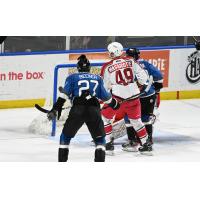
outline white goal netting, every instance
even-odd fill
[[[44,135],[46,136],[51,135],[52,131],[52,122],[47,119],[47,115],[45,113],[41,113],[31,122],[28,128],[29,128],[29,132],[40,135]],[[114,123],[113,122],[113,126],[112,137],[114,137],[116,139],[126,135],[126,126],[124,121],[123,119],[119,121]],[[61,131],[62,128],[69,114],[70,108],[71,108],[70,103],[71,102],[67,101],[64,106],[60,119],[56,121],[56,129],[58,130],[57,132]],[[47,109],[51,109],[50,106],[49,108],[45,108]]]
[[[29,132],[32,133],[40,135],[51,135],[52,131],[52,121],[49,121],[47,118],[47,114],[43,113],[39,113],[37,117],[33,119],[28,128]],[[61,129],[67,118],[69,113],[70,109],[71,106],[69,101],[67,101],[64,106],[64,108],[61,115],[60,119],[56,121],[56,125],[58,129]],[[45,107],[43,108],[50,110],[52,107],[43,106]]]
[[[72,74],[76,72],[77,72],[76,65],[71,63],[67,64],[59,65],[62,67],[57,70],[57,74],[56,75],[54,70],[54,76],[52,75],[51,74],[52,78],[49,83],[49,88],[48,93],[46,96],[46,100],[44,108],[50,110],[51,110],[52,106],[52,102],[53,94],[57,89],[57,94],[59,95],[58,87],[60,86],[64,86],[65,81],[68,75]],[[47,119],[47,115],[38,111],[38,113],[39,113],[37,117],[33,119],[28,128],[30,133],[38,134],[43,135],[51,135],[52,131],[52,122]],[[62,111],[61,117],[60,119],[56,121],[56,129],[61,129],[66,120],[68,116],[71,105],[70,101],[69,100],[65,103],[64,107],[67,108]],[[96,63],[91,69],[91,73],[98,74],[100,73],[100,69],[101,65],[100,63]],[[52,84],[54,81],[54,91],[52,91]],[[57,80],[56,85],[55,82],[55,75]],[[69,66],[71,64],[75,66]]]
[[[45,113],[41,113],[38,111],[39,113],[37,117],[33,119],[28,128],[30,133],[49,136],[52,134],[52,122],[47,119],[47,115]],[[62,112],[61,117],[60,119],[56,121],[56,126],[57,134],[61,130],[68,116],[71,106],[71,104],[69,100],[65,102],[64,108],[65,108]],[[72,67],[70,68],[65,68],[59,69],[57,76],[58,82],[57,81],[57,86],[63,86],[66,78],[69,74],[76,72],[76,68]],[[126,128],[124,120],[120,121],[115,123],[113,123],[113,135],[116,139],[117,138],[121,137],[126,134]],[[44,108],[50,110],[52,107],[52,97],[53,95],[50,91],[49,95],[50,94],[46,99],[45,105]],[[101,63],[96,63],[96,67],[92,67],[91,69],[91,73],[98,74],[100,73],[100,69]],[[57,89],[57,93],[59,94],[58,87]]]

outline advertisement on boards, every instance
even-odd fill
[[[169,67],[169,54],[170,50],[156,50],[152,51],[141,51],[141,58],[146,60],[153,64],[156,67],[161,71],[164,77],[164,87],[168,87],[168,83]],[[106,52],[102,52],[104,53],[86,53],[86,54],[89,59],[90,60],[99,61],[97,60],[109,61],[108,53]],[[77,60],[77,58],[81,55],[79,54],[70,54],[69,56],[69,60]],[[99,71],[100,73],[100,68]]]

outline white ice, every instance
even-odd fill
[[[160,114],[159,121],[156,123],[154,131],[154,147],[153,156],[139,156],[135,153],[125,152],[121,151],[121,142],[126,141],[126,137],[116,140],[115,152],[115,156],[106,156],[106,162],[125,162],[170,161],[200,161],[200,99],[195,99],[192,100],[161,101],[161,105],[159,109]],[[59,132],[56,137],[50,137],[32,134],[28,131],[28,127],[32,120],[38,115],[38,111],[33,108],[25,108],[21,109],[6,109],[0,110],[0,162],[10,161],[41,162],[57,162],[57,151],[59,144]],[[94,158],[94,148],[91,144],[91,138],[86,127],[83,126],[71,143],[70,147],[69,162],[92,162]]]

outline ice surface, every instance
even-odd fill
[[[116,140],[115,156],[106,156],[106,162],[131,162],[164,161],[200,161],[200,102],[199,98],[194,100],[186,100],[162,101],[159,111],[160,113],[159,121],[156,123],[154,131],[154,156],[149,157],[147,156],[138,156],[138,154],[127,152],[123,152],[121,149],[121,142],[126,141],[126,137]],[[33,108],[25,108],[21,109],[10,109],[0,110],[0,161],[14,161],[37,162],[57,162],[57,152],[59,141],[59,134],[60,130],[58,130],[57,136],[53,138],[41,135],[32,134],[28,131],[28,127],[32,120],[38,115],[38,111]],[[86,127],[83,126],[72,142],[70,148],[69,161],[74,162],[89,162],[93,161],[94,147],[91,143],[91,138]]]

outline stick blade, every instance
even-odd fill
[[[49,111],[49,110],[42,108],[40,105],[36,104],[35,103],[35,108],[44,113],[48,113]]]

